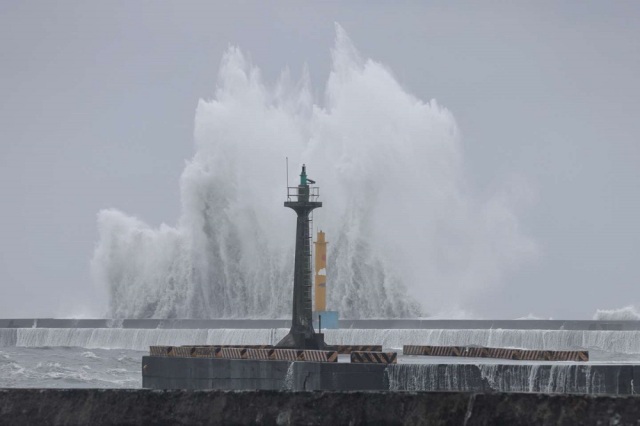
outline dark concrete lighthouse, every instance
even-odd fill
[[[303,164],[300,176],[300,184],[296,187],[288,188],[288,199],[283,205],[292,209],[297,213],[296,243],[295,256],[292,320],[291,331],[275,346],[285,348],[312,349],[322,349],[326,348],[323,334],[314,332],[312,321],[312,277],[311,248],[310,213],[316,208],[322,207],[322,203],[317,201],[319,194],[318,187],[309,187],[316,182],[307,178],[305,165]]]

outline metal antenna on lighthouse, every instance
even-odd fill
[[[288,157],[284,157],[286,158],[286,177],[287,183],[286,187],[287,193],[287,200],[290,201],[289,192],[289,184],[288,161]]]

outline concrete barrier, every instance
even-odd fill
[[[35,327],[35,319],[0,319],[0,328],[30,328]]]
[[[569,351],[547,350],[532,350],[508,348],[472,347],[459,346],[403,345],[403,355],[447,357],[488,358],[516,360],[541,361],[570,361],[585,362],[589,361],[589,354],[587,350]]]
[[[635,395],[635,383],[640,383],[640,366],[628,364],[541,363],[475,364],[393,364],[322,362],[292,362],[287,360],[237,359],[149,356],[144,356],[142,362],[143,388],[159,389],[275,390],[279,389],[329,391],[357,390],[491,392],[573,393],[605,395]]]
[[[383,348],[382,349],[382,345],[336,345],[335,350],[340,354],[349,354],[353,352],[367,352],[365,351],[374,352],[381,352]]]
[[[354,351],[350,353],[350,363],[363,363],[386,364],[397,364],[397,352],[384,352],[358,351]]]
[[[231,390],[280,390],[284,389],[295,390],[388,390],[389,385],[385,369],[387,364],[359,364],[330,362],[294,362],[286,360],[233,359],[215,358],[181,358],[145,356],[142,361],[143,387],[154,389],[208,389]]]
[[[555,396],[545,395],[508,394],[353,392],[289,392],[273,391],[241,392],[219,391],[172,391],[75,389],[64,390],[45,389],[0,389],[0,424],[15,425],[31,424],[48,425],[90,424],[96,426],[116,424],[136,425],[141,424],[205,425],[242,424],[279,425],[298,425],[302,424],[329,425],[347,424],[462,425],[472,426],[501,424],[514,426],[535,424],[554,425],[636,425],[640,420],[640,399],[636,397],[595,397],[572,395]]]

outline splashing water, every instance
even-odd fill
[[[633,306],[628,306],[618,309],[613,309],[609,310],[605,309],[597,309],[593,317],[594,320],[611,321],[636,321],[640,320],[640,314],[637,309]]]
[[[338,310],[343,318],[412,317],[474,300],[471,288],[480,289],[499,280],[502,274],[536,252],[534,243],[522,235],[508,195],[502,192],[485,201],[476,201],[467,193],[457,126],[451,113],[433,101],[424,102],[406,92],[383,65],[361,57],[339,25],[332,55],[332,66],[323,103],[314,102],[307,73],[296,84],[285,70],[277,83],[271,87],[263,82],[259,69],[251,65],[238,48],[230,48],[223,57],[214,98],[198,102],[195,121],[196,152],[181,176],[181,215],[178,225],[153,228],[116,210],[103,210],[98,214],[99,240],[92,263],[95,279],[109,290],[112,317],[200,318],[209,317],[284,317],[290,310],[295,215],[284,208],[284,157],[288,155],[297,172],[300,163],[307,162],[311,176],[319,182],[324,207],[315,213],[315,226],[326,231],[329,242],[328,269],[328,309]]]
[[[434,364],[404,364],[390,365],[387,370],[390,390],[427,391],[504,392],[547,393],[617,394],[616,390],[608,389],[601,370],[594,369],[589,365],[563,364],[472,364]]]
[[[287,370],[283,384],[283,390],[294,390],[294,367],[295,363],[291,362],[288,367]]]

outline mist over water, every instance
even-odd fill
[[[181,176],[181,216],[177,225],[152,228],[142,221],[110,208],[98,214],[99,241],[91,263],[96,281],[110,294],[109,313],[112,317],[200,318],[223,317],[283,317],[290,313],[295,225],[295,214],[281,205],[286,196],[284,158],[290,157],[290,185],[294,186],[302,163],[307,163],[309,176],[318,182],[324,207],[315,212],[314,227],[326,231],[329,244],[328,267],[328,309],[339,310],[342,318],[409,317],[473,308],[473,295],[501,281],[506,273],[536,254],[535,243],[520,231],[512,194],[505,189],[483,200],[475,196],[466,181],[460,136],[453,114],[433,101],[425,102],[405,91],[386,67],[359,54],[344,31],[336,25],[336,41],[332,53],[332,65],[323,100],[314,99],[307,72],[297,81],[285,70],[277,82],[269,85],[239,49],[230,47],[222,59],[213,99],[199,101],[195,118],[195,153]]]

